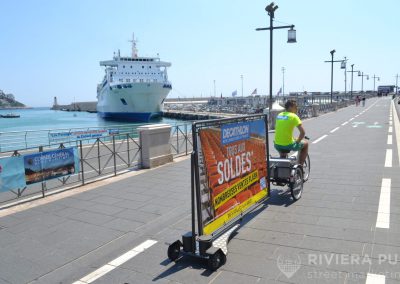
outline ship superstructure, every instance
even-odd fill
[[[159,57],[138,57],[136,45],[136,41],[133,35],[132,41],[132,53],[131,57],[120,57],[120,51],[114,53],[113,60],[101,61],[100,65],[105,67],[105,75],[102,83],[97,86],[97,109],[98,113],[102,118],[115,120],[147,122],[152,118],[161,114],[162,110],[162,105],[172,87],[168,79],[167,68],[171,66],[171,63],[161,61]]]

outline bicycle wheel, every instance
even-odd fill
[[[306,158],[306,159],[303,165],[303,182],[306,182],[308,180],[310,173],[311,166],[310,162],[310,158],[308,154]]]
[[[289,189],[290,187],[291,194],[294,200],[296,201],[301,198],[302,193],[303,189],[303,172],[301,168],[299,167],[295,168],[294,181],[289,184]]]

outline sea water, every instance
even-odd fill
[[[173,133],[185,131],[190,131],[190,121],[186,121],[166,118],[160,118],[152,120],[148,123],[142,123],[107,121],[99,117],[96,113],[56,111],[48,108],[34,108],[30,109],[24,109],[12,110],[12,114],[19,114],[20,118],[0,118],[0,153],[9,151],[33,148],[43,145],[48,145],[60,142],[74,142],[71,140],[55,140],[51,137],[55,134],[62,136],[67,133],[92,133],[92,130],[109,131],[115,133],[129,133],[134,138],[138,136],[137,132],[137,128],[145,124],[158,124],[162,123],[171,125]],[[0,114],[4,115],[11,112],[10,110],[0,110]],[[86,143],[91,142],[91,139],[86,139]],[[176,131],[178,127],[181,131]]]
[[[20,118],[0,118],[0,132],[22,131],[43,130],[65,129],[97,127],[108,127],[117,125],[126,126],[132,126],[137,127],[142,125],[145,123],[140,123],[108,121],[101,119],[96,113],[80,112],[69,112],[57,110],[52,110],[49,108],[33,108],[31,109],[0,110],[0,114],[4,115],[8,113],[19,114]],[[173,126],[177,125],[181,125],[189,123],[188,121],[178,120],[167,118],[161,118],[150,121],[150,123],[158,124],[159,123],[165,123]]]

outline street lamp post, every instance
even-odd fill
[[[330,51],[331,57],[331,98],[330,103],[332,103],[333,91],[333,65],[334,59],[333,61],[335,50],[331,50],[333,51]]]
[[[375,73],[372,78],[374,79],[374,89],[373,90],[375,94],[375,80],[376,78],[379,82],[380,81],[380,77],[376,76],[375,77]]]
[[[347,61],[348,61],[347,57],[344,57],[344,59],[341,64],[341,68],[346,70],[344,72],[345,78],[345,97],[347,94]]]
[[[331,60],[327,61],[324,62],[327,63],[331,63],[331,96],[330,103],[332,103],[333,97],[333,64],[334,62],[338,62],[342,63],[342,67],[344,62],[345,65],[346,60],[347,62],[346,56],[344,60],[333,60],[335,51],[335,49],[330,51],[331,56]]]
[[[270,82],[269,89],[269,114],[271,114],[272,104],[272,88],[273,84],[272,81],[273,75],[272,71],[273,61],[273,30],[276,29],[289,29],[288,32],[288,43],[295,43],[296,41],[296,30],[294,29],[295,25],[281,26],[273,26],[274,13],[278,8],[279,7],[273,3],[275,2],[271,2],[265,9],[270,17],[270,26],[267,28],[257,28],[256,31],[269,30],[270,32],[270,74],[269,78]]]
[[[285,67],[282,67],[283,78],[282,91],[282,96],[283,98],[285,93],[284,90],[284,80],[285,76],[284,78],[285,71]]]
[[[352,70],[351,71],[347,71],[347,72],[351,72],[352,73],[351,82],[351,99],[353,96],[353,73],[357,72],[361,72],[359,71],[353,70],[354,64],[351,65]]]
[[[361,76],[362,78],[361,91],[363,94],[363,78],[366,77],[367,77],[367,80],[369,80],[369,75],[364,74],[364,72],[362,72],[358,71],[358,76]]]

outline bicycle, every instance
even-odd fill
[[[292,198],[296,201],[300,199],[303,191],[303,185],[309,178],[311,167],[310,158],[308,154],[303,165],[299,165],[299,151],[296,151],[289,156],[290,151],[281,151],[282,157],[274,157],[270,156],[269,161],[269,166],[270,180],[272,184],[279,186],[284,186],[288,185],[289,189],[290,189]],[[306,136],[305,139],[310,140]]]

